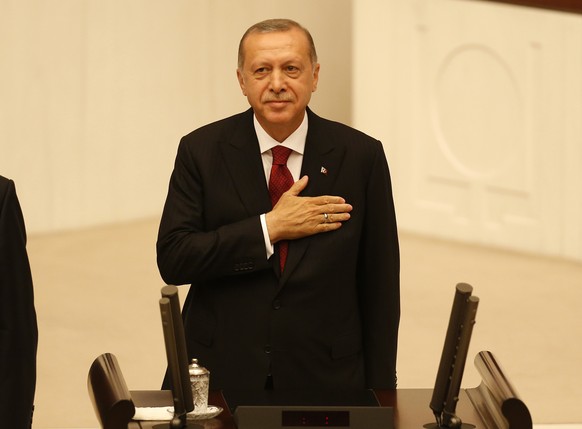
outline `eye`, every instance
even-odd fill
[[[253,74],[256,76],[262,76],[268,73],[268,68],[266,67],[258,67],[258,68],[254,70]]]
[[[285,66],[284,71],[285,74],[289,77],[295,79],[293,78],[297,78],[302,75],[301,74],[302,70],[301,68],[295,65],[289,65]]]

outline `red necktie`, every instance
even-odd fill
[[[283,146],[276,146],[271,149],[273,157],[273,161],[269,181],[269,192],[273,208],[283,193],[289,189],[293,185],[294,181],[290,172],[286,165],[289,156],[292,150]],[[288,241],[280,241],[276,244],[279,249],[280,267],[282,272],[285,264],[288,248]]]

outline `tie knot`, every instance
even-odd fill
[[[276,146],[271,149],[273,157],[273,164],[280,165],[286,165],[289,156],[292,151],[293,150],[283,146],[278,145],[280,146]]]

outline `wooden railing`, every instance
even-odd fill
[[[487,1],[501,3],[511,4],[530,7],[553,10],[565,12],[576,13],[582,14],[582,0],[485,0]]]

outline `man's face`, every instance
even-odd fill
[[[255,33],[249,34],[244,42],[244,63],[241,69],[237,70],[238,79],[243,93],[247,98],[261,126],[277,141],[282,141],[297,129],[303,120],[305,109],[311,98],[311,93],[316,90],[318,80],[319,64],[312,65],[309,53],[309,43],[306,36],[300,29],[294,28],[285,32]]]

